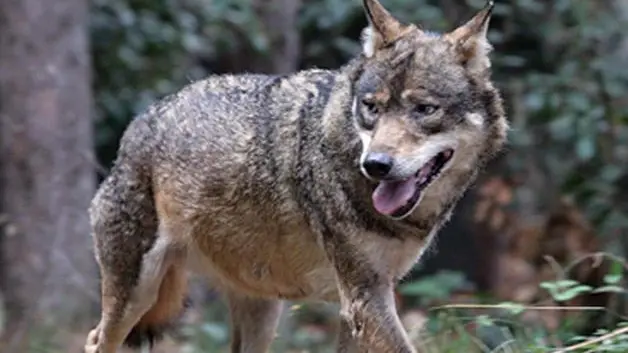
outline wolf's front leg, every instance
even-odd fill
[[[341,329],[348,330],[348,334],[341,332],[341,339],[354,341],[352,342],[339,342],[339,351],[352,352],[354,343],[358,352],[387,353],[411,353],[415,352],[397,316],[393,298],[392,288],[373,288],[347,287],[342,294],[341,309],[341,318],[344,322]]]
[[[341,318],[339,325],[339,327],[337,353],[359,353],[359,349],[358,351],[355,340],[353,339],[352,330],[347,321]]]
[[[337,275],[341,307],[340,313],[342,322],[339,337],[338,353],[361,352],[384,353],[416,353],[412,346],[397,314],[394,296],[394,287],[392,281],[381,280],[379,275],[366,265],[349,264],[355,260],[345,258],[340,262],[336,262]]]

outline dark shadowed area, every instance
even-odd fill
[[[420,352],[557,352],[628,352],[628,69],[628,2],[623,0],[497,0],[488,36],[495,50],[491,53],[493,77],[504,98],[511,128],[506,149],[486,168],[458,206],[434,246],[397,289],[397,306],[404,325]],[[121,136],[130,121],[152,103],[194,81],[215,74],[249,72],[282,74],[313,67],[338,68],[360,52],[360,33],[367,23],[360,0],[0,0],[0,352],[80,352],[100,312],[99,274],[94,259],[87,209],[95,191],[115,161]],[[179,323],[152,352],[227,352],[230,336],[226,306],[212,286],[192,278],[191,303]],[[286,305],[273,352],[334,352],[337,324],[337,307],[295,302]],[[484,0],[380,0],[398,19],[430,31],[447,32],[469,19],[484,4]]]

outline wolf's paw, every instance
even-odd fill
[[[96,345],[85,345],[84,349],[84,353],[98,353],[98,346]]]
[[[98,345],[100,329],[97,326],[95,329],[91,330],[87,337],[86,343],[84,347],[84,353],[99,353]]]

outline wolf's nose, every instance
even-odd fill
[[[382,179],[388,175],[391,170],[393,166],[393,158],[389,155],[385,153],[369,153],[366,158],[363,162],[363,167],[367,173],[370,177],[378,179]]]

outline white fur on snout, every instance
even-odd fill
[[[360,137],[362,144],[362,152],[360,158],[360,169],[361,171],[365,176],[370,178],[363,165],[367,155],[368,146],[370,145],[371,140],[371,136],[366,133],[362,131],[359,131],[358,133]]]
[[[363,162],[365,161],[367,154],[368,148],[371,142],[371,137],[369,133],[368,133],[358,125],[356,117],[358,113],[358,100],[355,96],[352,105],[352,111],[354,124],[360,138],[362,145],[362,150],[359,163],[360,165],[360,169],[363,175],[370,178],[363,166]]]
[[[357,123],[355,118],[356,118],[358,110],[358,98],[356,97],[354,97],[352,104],[352,112],[354,120],[354,122],[356,125],[357,128]]]
[[[420,146],[410,158],[398,158],[391,174],[403,178],[407,178],[413,176],[421,168],[439,153],[445,150],[450,149],[454,150],[454,155],[459,142],[453,133],[446,133],[444,134],[432,135],[424,142]],[[452,160],[451,159],[441,171],[442,174],[451,164]]]
[[[481,114],[475,113],[468,113],[465,115],[465,119],[473,125],[477,127],[479,127],[483,126],[484,122],[484,118]]]

